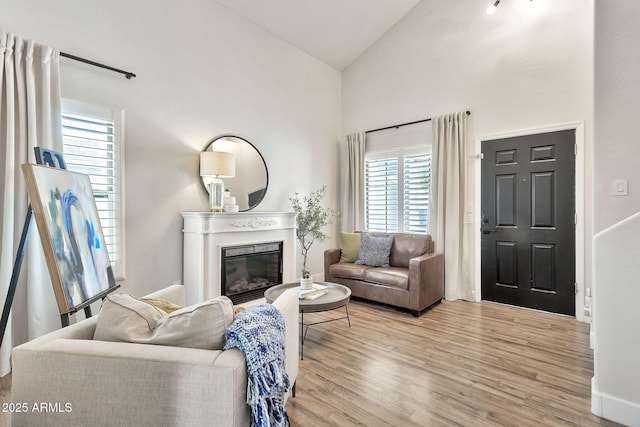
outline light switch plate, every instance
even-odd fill
[[[624,179],[616,179],[618,180],[614,180],[614,195],[619,196],[627,196],[628,194],[628,180]]]

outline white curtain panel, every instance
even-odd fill
[[[49,47],[40,45],[0,29],[0,165],[0,200],[0,303],[4,306],[17,250],[27,211],[28,199],[25,183],[20,166],[24,163],[35,163],[34,146],[62,151],[62,141],[60,111],[59,52]],[[28,249],[22,269],[7,328],[0,350],[0,377],[10,372],[10,350],[16,345],[60,327],[60,319],[35,222],[32,221],[28,244]]]
[[[366,139],[366,133],[362,132],[346,135],[346,152],[343,150],[343,164],[347,166],[342,168],[341,185],[341,205],[340,209],[341,221],[341,229],[348,232],[364,230],[364,162]]]
[[[465,205],[467,188],[467,157],[466,152],[467,140],[467,112],[457,112],[436,117],[432,119],[433,131],[432,212],[430,230],[435,230],[435,243],[437,252],[444,253],[445,265],[445,299],[450,300],[464,299],[473,301],[473,286],[470,279],[469,253],[465,217]]]

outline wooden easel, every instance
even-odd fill
[[[0,322],[0,345],[2,344],[18,282],[19,275],[26,251],[27,239],[33,217],[33,212],[31,204],[29,204],[15,260],[12,274]],[[35,146],[34,150],[37,165],[45,165],[54,168],[58,168],[63,170],[67,169],[62,153]],[[100,299],[104,299],[105,296],[120,286],[116,285],[86,301],[75,307],[74,311],[60,314],[62,327],[69,326],[69,316],[74,313],[83,308],[87,318],[92,316],[90,305]]]

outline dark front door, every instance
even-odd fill
[[[575,130],[561,131],[486,141],[482,142],[482,240],[482,299],[575,316]]]

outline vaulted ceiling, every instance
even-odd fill
[[[215,0],[230,10],[261,27],[283,40],[306,52],[316,58],[341,71],[347,67],[369,47],[422,0],[239,0]]]

